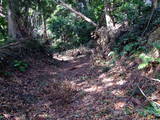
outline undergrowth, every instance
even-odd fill
[[[143,33],[148,23],[149,17],[150,19],[150,13],[148,16],[148,13],[142,17],[143,16],[138,17],[135,22],[134,20],[133,23],[130,28],[130,30],[119,37],[120,38],[116,40],[112,47],[112,50],[116,52],[121,56],[127,55],[128,56],[132,55],[133,54],[139,54],[143,52],[149,52],[148,43],[147,44],[148,38],[149,33],[153,31],[153,30],[159,26],[160,22],[160,16],[159,11],[156,11],[152,18],[152,20],[149,25],[146,31],[145,32],[145,36],[143,36]]]

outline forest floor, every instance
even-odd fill
[[[141,108],[142,101],[136,98],[137,97],[132,97],[130,92],[133,90],[137,81],[143,81],[145,78],[140,76],[140,72],[135,70],[136,63],[128,63],[124,60],[126,64],[124,65],[119,61],[116,66],[106,72],[102,72],[102,66],[97,66],[93,65],[89,56],[83,56],[76,57],[56,55],[56,59],[59,59],[54,65],[46,60],[35,60],[31,58],[27,60],[30,64],[29,68],[26,72],[22,73],[17,71],[11,78],[4,79],[0,79],[0,104],[1,104],[0,108],[1,116],[0,120],[4,117],[9,120],[147,120],[147,119],[140,118],[136,110]],[[150,115],[148,120],[149,120],[152,119]]]

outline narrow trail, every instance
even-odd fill
[[[76,90],[76,93],[70,96],[66,96],[64,97],[69,97],[70,101],[69,103],[61,106],[62,102],[58,106],[49,109],[52,120],[54,117],[55,119],[64,120],[99,120],[114,119],[112,120],[120,119],[127,120],[131,118],[133,116],[129,116],[125,114],[124,110],[127,105],[127,98],[125,95],[125,81],[121,78],[119,74],[120,74],[122,68],[117,68],[117,71],[116,68],[113,74],[113,72],[106,74],[101,72],[102,69],[99,67],[95,67],[91,64],[90,59],[89,57],[83,56],[84,57],[76,58],[69,58],[71,59],[65,61],[65,58],[61,65],[59,65],[58,70],[56,69],[55,79],[59,81],[64,81],[70,84],[73,90]],[[53,113],[53,108],[54,108],[54,112]]]
[[[121,75],[123,68],[115,68],[115,70],[110,71],[106,73],[102,73],[101,67],[96,67],[92,65],[90,61],[90,57],[84,56],[77,58],[73,58],[59,62],[56,67],[47,63],[42,62],[32,61],[33,65],[29,71],[24,74],[18,73],[15,75],[14,80],[12,78],[12,83],[8,84],[10,88],[9,89],[13,93],[9,93],[8,89],[0,88],[9,95],[4,95],[4,99],[10,97],[10,100],[0,100],[8,104],[8,106],[3,108],[6,111],[8,111],[12,114],[4,114],[9,117],[12,115],[15,116],[16,120],[26,120],[27,118],[30,120],[113,120],[129,120],[133,116],[126,114],[125,109],[129,106],[127,102],[128,97],[127,97],[125,92],[127,88],[126,86],[126,82],[123,75]],[[2,94],[2,90],[0,93]]]

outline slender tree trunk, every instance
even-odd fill
[[[44,38],[46,39],[48,37],[47,34],[47,25],[45,15],[43,15],[43,19],[44,29]]]
[[[17,18],[16,13],[16,9],[15,8],[19,7],[16,5],[16,1],[14,0],[9,0],[8,3],[9,1],[8,10],[8,33],[10,38],[16,40],[21,37],[21,34],[19,29],[18,28]]]
[[[105,16],[106,24],[107,28],[111,29],[115,27],[114,18],[112,17],[110,13],[111,13],[111,5],[107,4],[105,6]]]

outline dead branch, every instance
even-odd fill
[[[10,43],[1,47],[0,46],[0,50],[3,49],[5,49],[13,46],[17,46],[17,45],[25,43],[27,40],[31,40],[31,37],[26,37],[28,38],[22,38],[18,40],[20,41]]]

